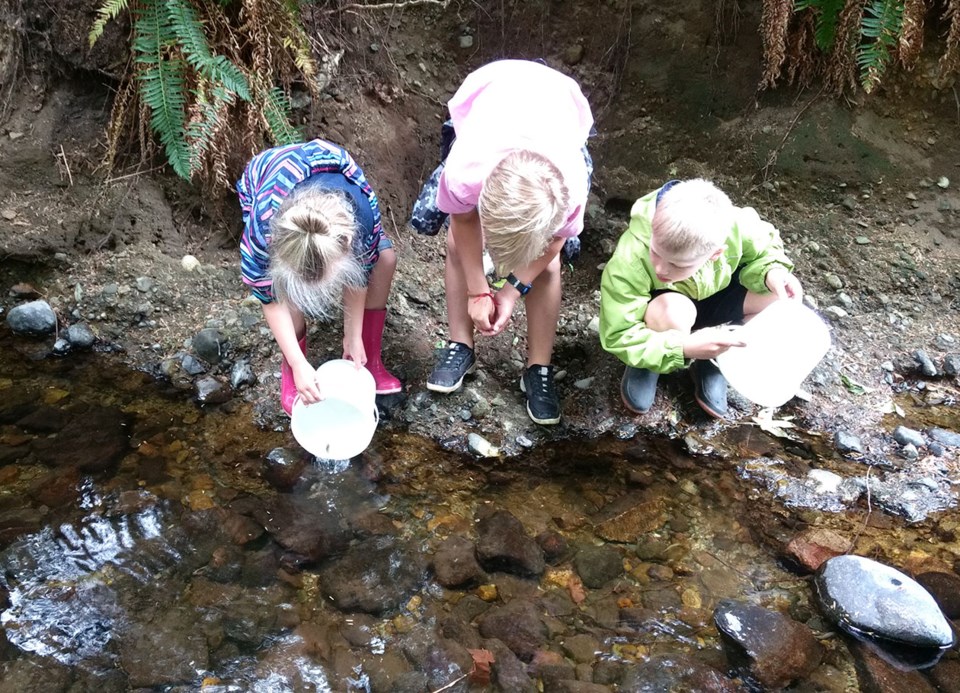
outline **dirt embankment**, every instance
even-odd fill
[[[621,365],[601,351],[595,334],[600,267],[611,251],[633,200],[669,178],[703,176],[716,180],[739,204],[750,204],[781,228],[808,293],[831,317],[835,346],[811,380],[812,402],[795,402],[784,412],[814,431],[852,430],[881,453],[890,445],[882,418],[897,391],[911,391],[919,403],[956,401],[957,379],[922,376],[912,354],[923,348],[940,368],[943,356],[960,351],[958,233],[960,141],[953,95],[926,84],[923,71],[856,105],[808,92],[754,93],[761,66],[755,16],[741,16],[738,31],[719,30],[713,13],[690,1],[660,6],[621,1],[604,3],[466,3],[441,11],[423,8],[346,15],[328,41],[347,52],[323,99],[300,110],[305,133],[343,143],[360,161],[381,196],[387,226],[401,258],[385,338],[386,359],[406,384],[404,396],[387,403],[390,423],[458,446],[474,431],[509,453],[551,438],[612,432],[627,437],[645,429],[676,433],[705,424],[684,377],[667,378],[653,412],[639,419],[625,416],[617,395]],[[98,169],[122,37],[122,25],[90,55],[82,44],[93,5],[80,0],[11,17],[0,54],[8,106],[0,134],[2,286],[30,282],[57,310],[63,326],[84,321],[130,365],[168,376],[190,393],[198,376],[227,379],[238,361],[250,364],[258,382],[237,389],[232,402],[248,401],[262,426],[285,426],[276,399],[279,357],[255,303],[246,300],[237,265],[238,211],[228,192],[220,200],[205,199],[149,162],[109,173]],[[411,201],[436,160],[443,105],[464,75],[486,61],[505,56],[543,59],[580,80],[596,113],[598,135],[589,142],[597,167],[580,262],[564,272],[565,294],[555,360],[562,372],[563,424],[550,430],[529,423],[517,385],[524,349],[522,315],[508,333],[480,343],[481,373],[460,393],[439,398],[423,389],[436,345],[445,336],[441,239],[416,237],[404,225]],[[192,353],[191,341],[204,326],[221,330],[227,358],[194,375],[182,369],[182,355]],[[339,353],[340,325],[313,325],[310,350],[317,360]],[[186,271],[180,262],[187,253],[200,259],[200,269]],[[742,402],[736,415],[747,421],[757,412]],[[26,37],[28,51],[10,51],[16,37]],[[5,3],[8,16],[20,4]]]

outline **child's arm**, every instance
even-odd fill
[[[474,297],[468,300],[468,312],[477,330],[484,334],[489,334],[495,313],[495,307],[493,298],[483,295],[490,291],[483,268],[483,240],[479,215],[476,208],[468,212],[451,214],[450,232],[453,236],[468,295]]]
[[[315,370],[304,355],[299,346],[293,316],[288,306],[278,301],[273,301],[269,303],[262,303],[262,307],[265,318],[284,357],[292,370],[297,391],[306,404],[310,404],[320,401],[322,394],[316,382]]]
[[[741,284],[750,291],[761,295],[775,289],[766,282],[769,273],[776,267],[790,275],[794,265],[786,255],[778,230],[771,224],[761,219],[754,209],[748,207],[738,209],[737,214],[736,231],[740,234],[742,255],[739,279]],[[778,278],[779,272],[774,274],[774,279]],[[783,286],[778,283],[773,286]]]
[[[344,287],[343,292],[344,324],[343,351],[343,358],[352,360],[358,369],[365,365],[367,360],[362,340],[362,323],[367,291],[367,287]]]
[[[531,285],[535,280],[559,254],[566,240],[562,237],[552,239],[543,255],[525,267],[514,270],[513,274],[521,283]],[[488,336],[499,334],[507,325],[512,315],[516,302],[520,295],[514,287],[505,283],[503,287],[496,292],[494,299],[496,308],[495,319]]]

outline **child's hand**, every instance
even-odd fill
[[[707,360],[711,359],[733,347],[741,347],[747,345],[740,335],[740,328],[733,326],[721,326],[697,330],[686,337],[683,346],[683,353],[686,358]]]
[[[504,330],[509,323],[519,295],[516,291],[511,288],[498,290],[494,296],[495,312],[495,318],[491,330],[490,336],[498,334]]]
[[[323,399],[323,395],[316,381],[316,371],[305,359],[298,365],[292,367],[296,388],[300,398],[306,404],[313,404]]]
[[[345,336],[343,342],[343,353],[342,358],[353,361],[357,369],[363,367],[366,363],[367,359],[361,337],[353,338]]]
[[[492,296],[482,295],[468,298],[468,313],[476,328],[480,333],[488,336],[492,334],[492,326],[496,313],[496,307]]]
[[[765,284],[770,291],[780,299],[802,300],[803,294],[802,286],[797,278],[788,270],[781,266],[774,266],[767,273],[765,279]]]

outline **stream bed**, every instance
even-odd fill
[[[675,438],[569,440],[506,459],[476,460],[384,424],[367,452],[351,461],[314,460],[302,453],[288,432],[258,430],[247,402],[204,408],[150,376],[120,368],[104,353],[42,359],[4,338],[0,368],[0,691],[364,691],[393,693],[447,691],[752,691],[960,690],[960,660],[954,647],[932,669],[902,671],[835,629],[812,602],[810,578],[794,542],[817,530],[846,541],[850,552],[880,560],[913,576],[931,572],[958,577],[960,520],[950,479],[935,468],[897,481],[897,471],[840,457],[821,436],[794,430],[785,438],[774,424],[692,428]],[[714,624],[714,611],[732,601],[780,612],[814,636],[786,646],[816,648],[815,664],[775,676],[732,655]],[[928,417],[956,423],[956,410],[942,407]]]

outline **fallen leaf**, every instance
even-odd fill
[[[855,395],[861,395],[873,391],[872,388],[868,388],[841,372],[840,374],[841,382],[848,391]]]
[[[773,419],[773,409],[767,408],[761,410],[756,416],[752,417],[753,423],[766,432],[777,437],[794,440],[794,437],[788,430],[796,427],[791,421],[792,417],[785,417],[782,419]]]
[[[582,583],[578,576],[572,574],[567,585],[568,591],[572,601],[576,604],[582,603],[586,598],[586,594]]]
[[[489,684],[491,679],[491,665],[495,663],[495,657],[491,651],[484,649],[467,649],[473,660],[474,665],[469,677],[471,682],[482,685]]]

